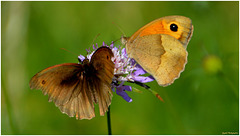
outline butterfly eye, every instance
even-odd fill
[[[170,30],[174,32],[177,32],[178,30],[178,26],[177,25],[173,23],[173,24],[170,25]]]

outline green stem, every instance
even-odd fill
[[[107,113],[107,117],[108,131],[108,135],[112,135],[111,127],[111,123],[110,112],[110,107],[109,105]]]

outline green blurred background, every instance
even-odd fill
[[[48,103],[48,97],[43,95],[40,90],[29,90],[29,81],[32,76],[44,68],[57,64],[72,62],[76,62],[79,54],[86,55],[86,50],[92,43],[95,36],[100,33],[94,43],[102,44],[103,41],[109,43],[119,38],[123,34],[112,22],[118,24],[128,37],[141,27],[154,19],[170,15],[183,15],[192,19],[194,27],[193,36],[188,46],[188,63],[185,70],[177,80],[169,87],[160,87],[155,81],[148,84],[151,88],[159,93],[165,102],[161,102],[153,95],[149,91],[136,86],[143,93],[127,92],[133,100],[130,104],[114,93],[111,108],[112,134],[223,134],[228,133],[239,134],[239,128],[239,39],[239,2],[209,2],[203,1],[201,2],[1,2],[1,134],[107,134],[107,116],[100,116],[96,109],[96,117],[91,120],[77,120],[61,113],[59,109],[52,103]],[[64,48],[75,53],[70,53],[59,48]],[[114,45],[120,45],[119,41]]]

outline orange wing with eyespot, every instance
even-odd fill
[[[129,41],[131,41],[131,42],[138,37],[146,36],[147,35],[160,34],[164,34],[169,35],[179,40],[179,41],[184,45],[185,49],[192,36],[193,31],[193,27],[191,19],[188,18],[183,16],[166,16],[168,17],[163,17],[155,20],[149,23],[141,28],[130,37]],[[178,28],[178,31],[173,32],[170,28],[170,27],[172,24],[176,24]]]
[[[184,69],[187,62],[187,54],[186,48],[188,43],[191,38],[193,31],[193,27],[191,19],[181,16],[166,16],[168,17],[163,17],[155,20],[149,23],[141,28],[130,37],[131,38],[122,37],[122,43],[126,45],[126,50],[129,57],[134,59],[149,73],[157,80],[158,84],[162,86],[166,86],[172,84],[180,75],[180,74]]]

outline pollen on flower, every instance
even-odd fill
[[[154,80],[155,80],[152,76],[144,77],[146,76],[140,76],[146,73],[147,73],[140,65],[136,64],[136,63],[133,59],[129,58],[126,52],[126,49],[124,48],[121,49],[121,47],[114,47],[114,43],[112,42],[109,46],[103,42],[102,46],[106,46],[110,48],[112,51],[114,55],[114,57],[112,57],[112,60],[115,65],[114,72],[114,78],[113,76],[111,87],[114,92],[116,91],[116,94],[120,95],[122,98],[128,102],[132,102],[132,100],[128,95],[126,92],[127,91],[132,91],[132,87],[130,86],[124,85],[124,82],[129,81],[133,82],[135,81],[143,83],[150,82]],[[89,54],[89,55],[86,56],[89,61],[90,61],[93,54],[97,49],[98,47],[97,43],[96,45],[93,45],[93,51],[87,50]],[[86,58],[82,55],[79,55],[78,58],[82,61]]]

